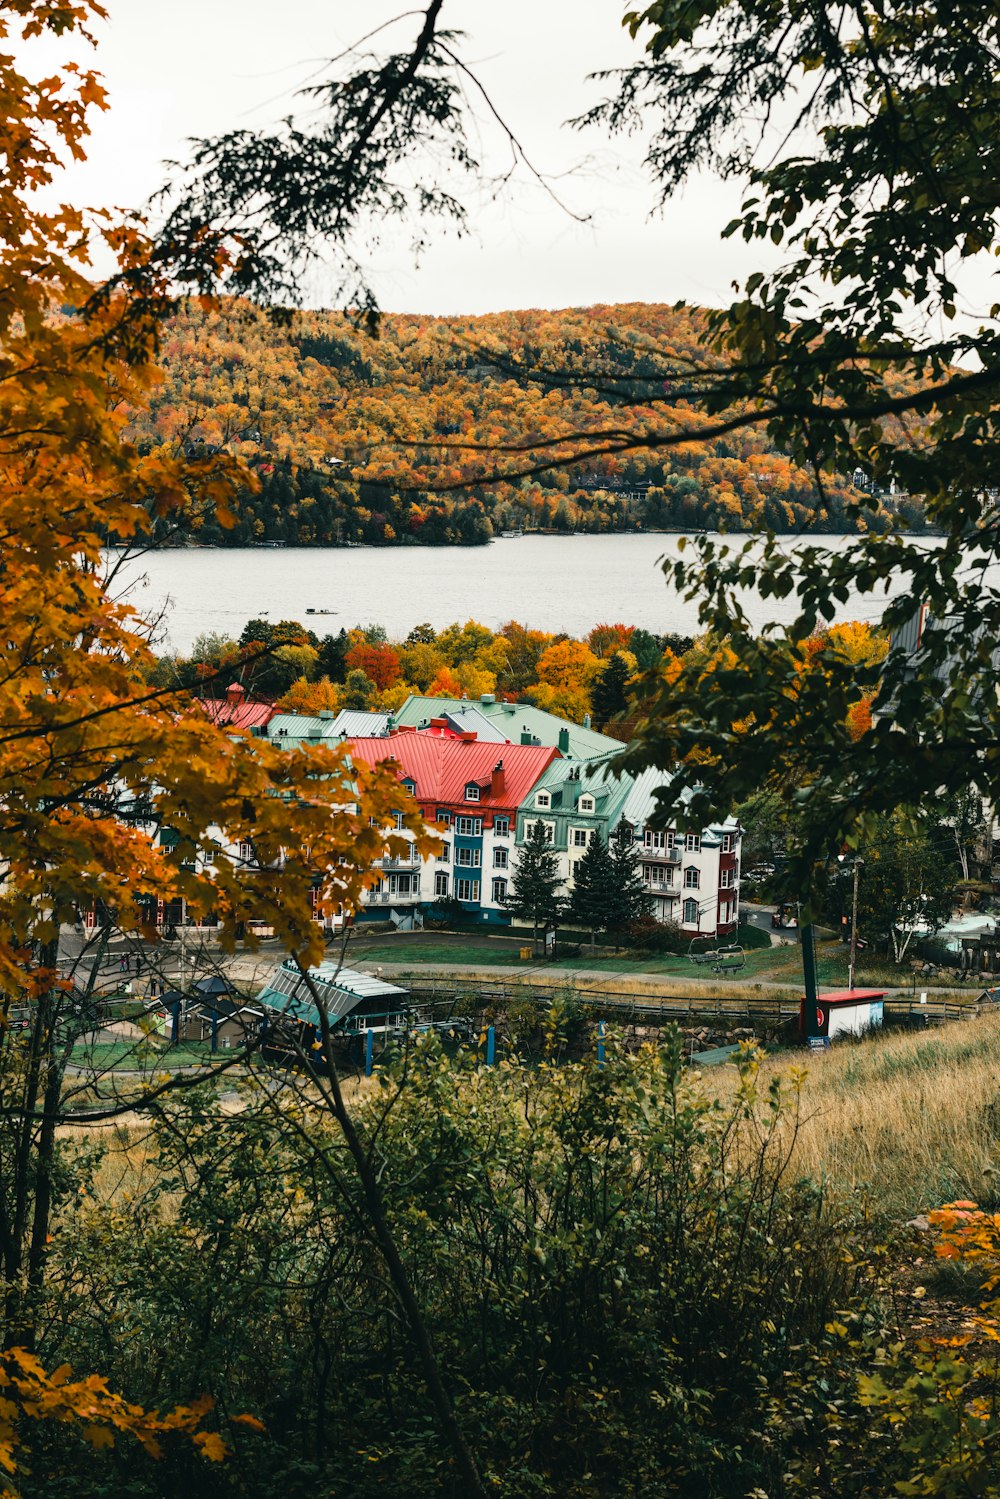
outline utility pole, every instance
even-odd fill
[[[801,944],[805,993],[803,1007],[803,1029],[807,1041],[819,1036],[821,1032],[821,1026],[818,1014],[819,1009],[814,936],[814,928],[811,922],[804,924],[800,922],[799,934]]]
[[[855,986],[855,974],[857,943],[857,916],[860,868],[863,862],[860,858],[855,858],[854,865],[853,894],[849,962],[849,990],[853,991]]]

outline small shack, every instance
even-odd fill
[[[337,1039],[349,1040],[371,1031],[383,1034],[403,1028],[410,1016],[409,991],[376,976],[340,966],[337,962],[329,959],[308,970],[308,983],[293,960],[286,960],[276,967],[255,1002],[264,1012],[270,1034],[265,1050],[272,1055],[311,1051],[321,1035],[321,1018],[311,987],[325,1012],[328,1024]]]
[[[264,1010],[258,1005],[248,1003],[232,990],[227,994],[218,989],[209,989],[207,993],[199,994],[170,990],[153,1000],[150,1011],[159,1032],[172,1044],[191,1042],[209,1045],[212,1052],[246,1046],[256,1038],[264,1018]]]
[[[831,1040],[840,1035],[859,1035],[883,1025],[885,991],[870,989],[850,989],[818,995],[816,1012],[817,1028],[813,1034],[820,1039]],[[800,1003],[799,1025],[802,1035],[806,1035],[805,1011],[806,1001],[804,996]]]

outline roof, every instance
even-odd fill
[[[528,746],[437,737],[403,730],[381,738],[351,739],[350,752],[353,761],[373,766],[391,758],[398,762],[402,771],[401,779],[412,779],[418,801],[445,805],[463,803],[472,811],[480,809],[516,809],[559,753],[554,747]],[[474,782],[481,790],[477,803],[466,803],[465,788]],[[494,769],[502,764],[503,784],[494,796],[491,785]]]
[[[635,778],[622,813],[624,820],[636,827],[644,827],[656,817],[658,805],[656,794],[657,790],[668,786],[671,779],[670,774],[656,767],[648,767]],[[702,846],[711,847],[720,842],[723,833],[736,831],[739,826],[737,818],[731,815],[722,822],[711,825],[701,831]],[[691,796],[690,790],[682,791],[682,802],[688,802]]]
[[[197,705],[213,723],[220,727],[228,727],[238,730],[245,730],[266,725],[276,712],[273,704],[244,698],[234,702],[231,697],[216,699],[196,699]]]
[[[277,742],[282,739],[290,747],[294,747],[296,743],[308,740],[320,740],[328,736],[336,717],[322,718],[318,716],[287,713],[275,713],[267,725],[267,739]]]
[[[504,743],[510,742],[509,737],[472,703],[462,703],[458,709],[446,711],[441,716],[435,715],[435,719],[443,720],[443,729],[435,729],[433,720],[425,731],[429,733],[444,733],[454,736],[465,733],[474,732],[482,742]]]
[[[465,714],[471,710],[484,717],[511,743],[520,743],[522,733],[527,733],[542,745],[562,748],[564,753],[577,758],[589,758],[611,749],[621,749],[618,741],[589,727],[578,725],[526,703],[489,702],[481,698],[474,702],[451,698],[435,698],[412,695],[395,714],[397,723],[420,728],[426,726],[432,717]],[[564,731],[566,738],[565,746],[560,745],[560,731]]]
[[[551,763],[535,789],[545,789],[551,793],[551,810],[555,813],[575,813],[581,795],[593,796],[595,807],[593,816],[607,819],[609,827],[613,827],[621,814],[632,785],[632,777],[626,773],[605,776],[598,767],[602,762],[597,757],[584,759],[560,758]],[[607,759],[613,758],[609,752]]]
[[[362,710],[342,709],[328,726],[330,734],[348,738],[355,737],[375,737],[386,734],[391,715],[386,712],[370,712]]]
[[[819,994],[817,1000],[820,1005],[845,1005],[855,1003],[866,1003],[884,999],[887,991],[875,989],[849,989]]]
[[[325,960],[308,971],[308,976],[325,1008],[328,1022],[335,1025],[365,1001],[408,996],[408,991],[362,971],[342,967],[334,960]],[[286,960],[276,967],[257,998],[259,1004],[290,1019],[314,1025],[319,1023],[320,1015],[302,973],[293,960]]]

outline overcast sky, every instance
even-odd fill
[[[372,269],[375,289],[387,309],[446,314],[533,306],[558,307],[604,302],[685,300],[716,305],[729,299],[731,281],[756,269],[755,251],[718,236],[740,205],[740,185],[701,178],[689,184],[662,215],[651,215],[656,196],[642,170],[640,143],[572,132],[563,122],[598,97],[598,85],[585,83],[587,73],[629,62],[637,49],[619,23],[625,0],[448,0],[444,13],[450,25],[465,30],[464,52],[543,172],[559,176],[558,191],[575,212],[592,216],[579,225],[525,178],[498,204],[470,203],[476,234],[461,241],[442,231],[416,268],[405,235],[387,241]],[[99,26],[98,63],[111,94],[111,110],[94,128],[87,165],[75,170],[66,196],[93,204],[139,205],[161,183],[164,159],[185,155],[185,137],[273,123],[292,109],[294,88],[322,72],[323,61],[401,8],[384,0],[176,0],[107,0],[111,20]],[[332,300],[333,277],[316,280],[312,301]],[[400,44],[415,35],[416,19],[409,19],[391,34]]]

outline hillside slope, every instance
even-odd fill
[[[243,498],[238,525],[226,534],[207,521],[196,539],[217,544],[476,543],[511,528],[601,531],[644,529],[853,530],[849,485],[832,478],[825,511],[819,512],[812,476],[774,450],[762,433],[746,431],[674,448],[575,461],[546,474],[522,478],[521,472],[552,454],[543,444],[566,434],[706,420],[683,405],[671,406],[669,377],[684,361],[701,356],[698,312],[647,304],[506,313],[463,319],[389,315],[374,339],[334,311],[305,311],[283,326],[246,303],[230,303],[212,313],[193,308],[172,319],[163,348],[164,383],[155,391],[151,411],[136,420],[135,435],[146,446],[181,443],[191,451],[236,450],[257,470],[262,489]],[[873,523],[887,527],[894,518],[884,502]],[[620,395],[650,402],[622,409]],[[496,451],[503,445],[524,447],[518,454]]]

